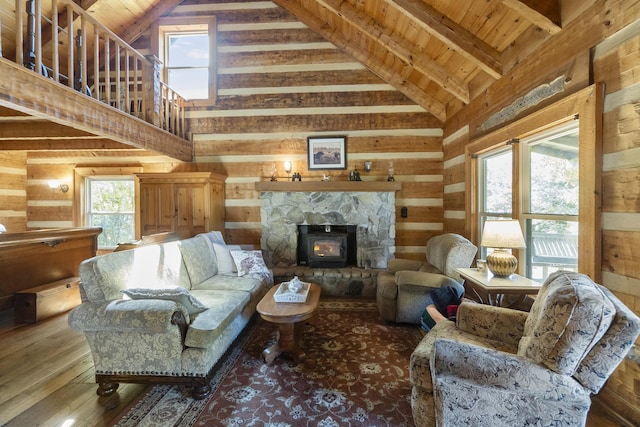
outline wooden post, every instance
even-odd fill
[[[162,62],[154,55],[149,55],[143,66],[143,81],[142,96],[144,108],[144,117],[146,121],[160,128],[161,121],[160,117],[162,96],[161,98],[161,88],[160,69]]]
[[[59,38],[58,33],[59,29],[58,8],[57,1],[52,1],[51,4],[52,9],[51,13],[52,17],[52,25],[51,23],[52,31],[51,47],[52,49],[52,77],[56,82],[60,82],[59,75],[60,70],[59,65]]]
[[[15,3],[16,25],[16,32],[15,30],[16,42],[15,48],[16,54],[16,63],[23,64],[23,27],[22,0],[16,0]]]

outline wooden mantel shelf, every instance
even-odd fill
[[[385,181],[298,181],[294,182],[290,181],[262,181],[255,183],[255,190],[265,192],[271,191],[288,192],[388,192],[401,190],[402,186],[400,182],[395,181],[391,182]]]

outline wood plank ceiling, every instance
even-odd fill
[[[272,0],[323,37],[352,56],[392,86],[431,113],[443,123],[493,84],[521,59],[552,35],[562,31],[563,23],[593,4],[594,0],[482,0]],[[152,22],[181,3],[203,3],[199,0],[74,0],[129,44],[143,34]],[[44,126],[39,117],[30,136],[34,149],[52,149],[55,140],[68,132],[55,126]],[[0,142],[13,140],[12,126],[23,125],[27,118],[0,108]],[[76,132],[73,136],[79,149],[83,144],[85,149],[114,149],[113,143],[104,140],[92,141],[96,136]],[[0,15],[10,15],[15,0],[0,0]],[[11,40],[2,33],[3,49],[12,51]],[[217,0],[210,3],[228,3],[230,0]],[[65,142],[66,150],[74,145]]]

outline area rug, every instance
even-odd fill
[[[298,365],[285,355],[278,357],[268,366],[263,361],[261,352],[277,339],[277,326],[258,318],[241,337],[233,348],[224,358],[212,381],[213,392],[209,398],[198,401],[189,397],[189,388],[182,386],[154,386],[130,409],[118,419],[116,426],[248,426],[272,427],[303,426],[325,427],[344,426],[413,426],[410,402],[411,389],[408,372],[410,354],[424,335],[418,327],[387,324],[380,320],[374,302],[321,302],[317,312],[304,325],[301,343],[307,357]]]

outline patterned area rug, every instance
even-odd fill
[[[198,401],[190,398],[188,387],[155,385],[118,421],[117,426],[266,426],[274,427],[303,426],[331,427],[338,426],[413,426],[410,403],[411,389],[408,376],[409,356],[423,335],[419,327],[386,324],[379,320],[375,304],[368,302],[321,302],[317,312],[304,325],[301,343],[307,358],[297,365],[285,355],[276,358],[271,365],[264,364],[261,352],[277,340],[276,326],[260,319],[253,323],[225,358],[212,381],[213,391],[210,398]]]

